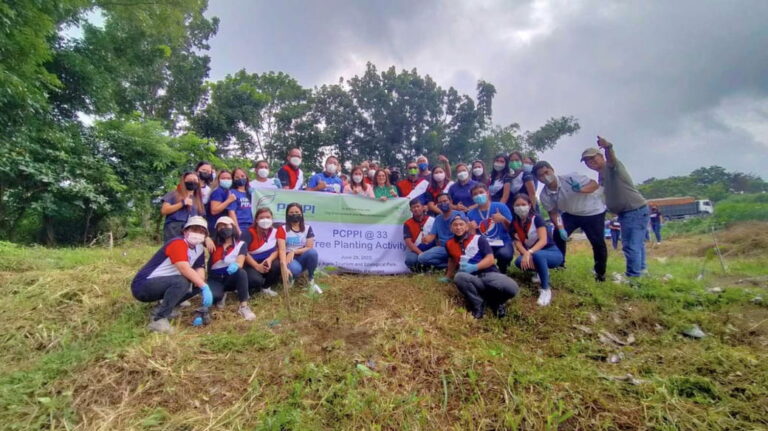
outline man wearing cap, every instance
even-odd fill
[[[532,174],[545,185],[538,198],[547,212],[557,231],[554,236],[554,242],[565,258],[566,254],[566,240],[574,230],[580,227],[589,241],[593,250],[595,280],[604,282],[606,269],[608,253],[604,237],[604,228],[606,207],[603,201],[599,183],[581,174],[573,173],[562,175],[555,175],[555,171],[547,161],[540,161],[533,166]]]
[[[132,295],[141,302],[151,302],[160,301],[151,314],[151,320],[147,328],[152,331],[167,333],[174,332],[169,322],[174,308],[182,302],[200,293],[202,294],[204,307],[211,307],[213,300],[212,292],[205,280],[205,256],[203,244],[208,234],[206,219],[200,216],[191,216],[182,229],[183,237],[174,238],[165,243],[139,271],[131,283]]]
[[[582,154],[581,161],[585,162],[587,167],[599,173],[599,183],[604,187],[605,202],[609,210],[618,215],[618,220],[621,226],[621,235],[622,247],[626,261],[626,275],[630,277],[642,276],[646,269],[645,240],[649,218],[649,210],[645,199],[636,188],[630,175],[621,161],[617,159],[612,144],[603,138],[598,136],[597,141],[599,148],[588,148]]]

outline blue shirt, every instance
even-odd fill
[[[455,182],[449,189],[448,193],[454,205],[461,203],[466,207],[469,207],[475,204],[474,203],[471,193],[471,189],[478,183],[470,179],[466,184],[462,185],[458,182]]]
[[[459,211],[453,210],[447,220],[442,215],[436,216],[430,234],[436,234],[440,245],[445,245],[448,240],[450,239],[455,235],[451,232],[449,223],[453,219],[455,215],[459,215],[464,214]]]
[[[499,202],[491,202],[489,209],[485,211],[480,210],[478,206],[467,213],[468,218],[476,223],[480,234],[487,239],[492,246],[499,246],[510,243],[511,239],[507,230],[503,224],[494,222],[491,217],[497,212],[501,214],[511,223],[512,219],[512,214],[506,205]],[[504,244],[498,244],[497,241],[502,241]]]
[[[228,208],[226,208],[219,213],[215,215],[213,215],[210,208],[213,201],[222,202],[226,201],[229,195],[229,190],[219,187],[211,193],[209,202],[206,207],[207,213],[207,218],[209,229],[212,237],[215,230],[215,226],[216,222],[221,216],[225,216]]]
[[[190,207],[185,205],[180,209],[173,213],[169,214],[165,217],[165,225],[166,225],[172,222],[186,222],[189,217],[199,215],[205,215],[198,212],[196,204]],[[168,204],[173,205],[177,204],[177,197],[175,191],[171,191],[165,195],[162,199],[163,202],[167,202]]]
[[[325,172],[315,174],[310,178],[307,188],[315,188],[322,179],[326,184],[326,188],[318,191],[328,192],[333,193],[344,193],[344,188],[342,179],[337,175],[330,175]]]
[[[235,210],[238,225],[241,231],[245,230],[253,224],[253,216],[250,191],[242,192],[235,189],[230,189],[230,191],[238,198],[230,204],[227,208],[227,210]]]

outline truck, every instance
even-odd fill
[[[693,197],[687,196],[682,197],[673,197],[653,199],[648,199],[648,205],[657,207],[664,218],[670,220],[712,215],[714,211],[712,202],[708,199],[698,200]]]

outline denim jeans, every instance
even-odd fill
[[[312,280],[314,276],[314,272],[318,264],[318,254],[316,249],[312,248],[299,255],[294,257],[294,258],[287,266],[295,279],[305,270],[307,271],[309,280]]]
[[[410,250],[406,250],[405,255],[405,263],[408,268],[413,272],[417,271],[419,262],[419,255],[414,252]]]
[[[646,261],[645,244],[644,240],[646,236],[649,222],[649,210],[647,206],[643,206],[637,209],[620,213],[618,217],[621,225],[621,233],[622,249],[624,253],[626,261],[626,275],[630,277],[636,277],[641,276],[646,268]]]
[[[620,230],[616,230],[612,229],[610,230],[611,236],[612,246],[614,250],[617,249],[620,236]]]
[[[656,242],[660,242],[662,241],[661,228],[661,224],[659,223],[652,223],[651,226],[656,238]]]
[[[551,245],[532,254],[532,259],[537,273],[540,279],[542,289],[546,289],[549,288],[549,268],[555,268],[561,265],[563,261],[563,256],[559,249],[555,246]],[[515,260],[515,265],[519,268],[521,268],[522,255]]]
[[[418,263],[425,266],[430,266],[442,269],[447,267],[448,257],[448,253],[444,246],[436,246],[426,251],[418,256]]]

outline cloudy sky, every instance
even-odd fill
[[[483,79],[495,84],[494,121],[501,124],[519,122],[523,129],[536,129],[551,116],[572,115],[579,119],[582,130],[544,155],[559,171],[587,170],[577,162],[581,151],[599,134],[610,139],[637,182],[647,178],[686,174],[697,167],[717,164],[732,170],[755,173],[768,180],[768,1],[639,0],[635,1],[581,0],[460,0],[456,1],[410,0],[367,1],[341,0],[306,1],[210,0],[209,15],[221,18],[220,30],[211,43],[212,79],[219,79],[242,68],[251,72],[282,71],[294,76],[303,86],[312,87],[362,73],[367,60],[375,63],[380,70],[392,65],[430,75],[444,88],[451,86],[474,96],[476,80]]]

